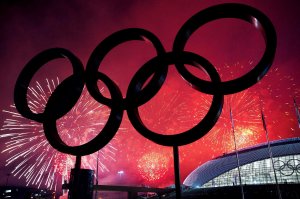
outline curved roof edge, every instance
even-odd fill
[[[203,164],[190,173],[184,181],[183,184],[187,186],[191,186],[195,187],[197,186],[201,186],[216,177],[224,173],[237,167],[237,162],[235,152],[229,153],[211,160]],[[288,156],[286,155],[300,154],[300,138],[289,138],[287,139],[274,141],[270,142],[270,146],[272,151],[273,157]],[[253,162],[265,159],[270,158],[268,150],[268,143],[260,144],[240,150],[238,151],[239,155],[240,166]]]

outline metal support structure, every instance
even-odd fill
[[[99,158],[99,150],[97,153],[97,158],[96,173],[96,185],[100,184],[99,183],[98,179],[99,175],[99,162],[98,164]],[[95,199],[99,198],[98,197],[98,190],[96,190],[95,193]]]
[[[122,123],[124,112],[126,112],[129,120],[137,132],[147,139],[159,145],[173,147],[176,194],[176,199],[181,199],[181,191],[178,147],[197,141],[210,131],[219,119],[224,104],[224,95],[233,94],[247,89],[255,84],[267,73],[273,62],[275,55],[277,43],[277,38],[275,29],[270,19],[258,10],[246,5],[235,3],[227,3],[210,7],[195,14],[182,25],[175,37],[172,50],[167,52],[159,39],[151,32],[144,29],[130,28],[118,31],[110,35],[98,44],[88,59],[86,67],[82,64],[81,60],[70,51],[63,48],[52,48],[42,51],[31,59],[24,67],[17,79],[14,91],[14,97],[15,107],[22,116],[42,124],[45,136],[52,147],[62,153],[76,156],[75,168],[71,170],[69,199],[88,199],[92,197],[94,171],[80,168],[81,162],[81,156],[86,156],[102,149],[113,139]],[[238,78],[223,82],[216,68],[206,58],[184,50],[185,45],[192,34],[203,25],[212,21],[225,18],[236,18],[249,22],[262,33],[265,43],[265,51],[255,67],[244,75]],[[213,96],[211,105],[206,114],[195,126],[188,130],[171,136],[161,134],[151,131],[140,118],[139,107],[153,98],[163,85],[167,77],[169,65],[175,65],[178,72],[192,87],[201,92]],[[107,122],[100,132],[92,139],[84,144],[76,146],[68,146],[60,137],[57,126],[57,120],[69,112],[79,100],[85,86],[92,97],[101,104],[108,106],[111,110]],[[125,99],[119,86],[106,74],[98,71],[102,61],[111,50],[121,44],[133,40],[142,40],[153,45],[158,54],[142,65],[134,75],[129,84]],[[35,74],[46,64],[58,58],[64,58],[71,62],[73,73],[56,87],[51,94],[42,113],[33,112],[29,107],[27,94],[30,83]],[[185,64],[192,65],[204,71],[209,77],[211,81],[202,80],[190,73]],[[108,89],[111,97],[107,98],[101,93],[97,85],[98,80],[102,81]],[[153,69],[153,65],[159,65]]]
[[[240,167],[239,154],[237,150],[237,146],[236,142],[235,131],[233,118],[231,106],[230,107],[230,118],[232,126],[232,130],[234,141],[235,151],[237,162],[238,167],[239,181],[241,190],[242,198],[243,199],[245,199],[243,186],[241,176],[241,171]]]
[[[94,171],[92,170],[86,169],[82,169],[80,168],[81,162],[81,156],[76,156],[76,160],[75,167],[74,169],[71,169],[70,180],[68,187],[69,189],[68,199],[92,199],[93,197],[93,193],[94,175]]]
[[[176,199],[181,199],[181,189],[180,176],[179,159],[179,153],[178,146],[173,146],[173,150],[174,164],[175,183],[176,197]]]
[[[261,116],[263,124],[263,125],[265,132],[268,146],[268,150],[271,161],[274,174],[276,185],[278,198],[281,199],[282,199],[281,193],[277,177],[276,171],[274,165],[273,154],[271,148],[270,142],[269,140],[269,136],[265,120],[265,117],[263,112],[262,105],[261,106]]]
[[[81,167],[81,156],[76,156],[75,169],[80,169]]]
[[[295,110],[298,123],[298,127],[300,128],[300,112],[297,104],[296,101],[295,97],[293,98],[294,104],[294,106]]]
[[[6,184],[6,186],[8,186],[9,178],[11,174],[9,173],[7,173]]]
[[[137,195],[137,193],[153,192],[158,194],[160,196],[164,194],[168,194],[173,192],[176,190],[172,188],[159,188],[141,187],[126,186],[108,185],[94,185],[94,190],[108,191],[127,192],[128,196],[129,199],[130,199],[131,196]]]

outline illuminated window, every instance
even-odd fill
[[[277,157],[273,159],[274,163],[274,168],[271,159],[266,159],[254,162],[244,165],[240,167],[241,173],[242,184],[275,184],[275,177],[274,170],[275,169],[277,180],[278,178],[278,183],[284,184],[285,183],[300,183],[300,155],[291,155],[287,156]],[[228,171],[211,180],[203,185],[202,187],[211,187],[232,186],[239,185],[238,168],[233,169]]]

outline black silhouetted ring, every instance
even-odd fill
[[[182,26],[175,39],[172,52],[166,53],[159,39],[152,33],[142,29],[132,28],[119,31],[107,37],[97,46],[89,58],[85,72],[79,59],[69,51],[61,48],[50,49],[42,52],[30,60],[22,71],[17,80],[14,92],[14,98],[17,109],[23,117],[43,123],[45,135],[51,145],[58,151],[78,156],[87,155],[97,151],[106,145],[115,135],[119,128],[123,115],[124,110],[127,110],[128,116],[135,129],[146,138],[158,144],[168,146],[180,146],[194,142],[206,134],[214,125],[221,114],[224,95],[238,92],[247,88],[259,81],[265,74],[273,62],[276,46],[276,35],[272,23],[260,12],[248,6],[237,4],[224,4],[209,8],[196,14]],[[266,48],[262,58],[256,67],[242,77],[226,82],[222,82],[214,66],[207,60],[199,55],[184,51],[184,47],[190,35],[202,25],[210,21],[227,17],[243,19],[250,22],[262,31],[266,44]],[[138,112],[138,108],[153,98],[160,89],[165,81],[170,63],[174,64],[182,77],[193,87],[202,92],[213,95],[212,104],[206,115],[197,125],[186,131],[173,135],[159,134],[148,129],[143,123]],[[100,103],[108,106],[111,110],[107,123],[95,138],[85,144],[77,146],[67,146],[60,137],[57,130],[56,121],[72,109],[78,100],[85,84],[92,97]],[[130,82],[125,99],[119,88],[109,77],[98,70],[103,59],[113,48],[125,42],[134,40],[150,41],[156,50],[157,55],[141,67],[135,74]],[[35,113],[31,111],[27,103],[27,91],[31,80],[37,71],[48,62],[58,58],[66,58],[71,62],[73,69],[73,74],[61,82],[53,92],[47,101],[45,110],[41,113]],[[184,67],[185,63],[201,69],[209,75],[210,81],[201,80],[193,75]],[[96,83],[100,80],[105,84],[110,93],[110,98],[103,96]]]
[[[283,160],[278,160],[274,161],[274,168],[275,170],[280,172],[280,174],[286,176],[290,176],[294,174],[295,172],[299,174],[300,174],[300,160],[296,159],[290,159],[286,162],[282,161]]]
[[[150,42],[152,43],[158,55],[164,54],[165,50],[160,41],[155,35],[148,31],[143,29],[133,28],[122,30],[112,34],[105,39],[95,48],[90,57],[87,64],[86,73],[86,85],[89,92],[98,102],[106,105],[110,107],[111,105],[111,99],[105,97],[99,90],[97,83],[98,80],[97,75],[101,63],[107,54],[115,47],[122,43],[134,40],[140,40]],[[137,96],[136,106],[138,106],[150,100],[159,90],[164,82],[166,76],[168,71],[168,67],[163,67],[156,70],[149,82]],[[126,98],[123,102],[124,109],[126,109]]]
[[[214,66],[201,56],[188,52],[183,52],[179,53],[169,52],[162,56],[158,56],[152,59],[145,64],[141,68],[135,75],[130,82],[129,87],[127,93],[127,98],[132,106],[129,106],[127,110],[128,116],[132,124],[138,132],[148,139],[158,144],[166,146],[179,146],[194,142],[206,134],[214,125],[218,119],[222,109],[224,96],[221,94],[214,94],[211,106],[208,111],[205,117],[195,126],[188,131],[173,135],[165,135],[156,133],[148,129],[143,123],[140,117],[136,103],[136,95],[138,94],[149,77],[156,72],[157,68],[166,67],[172,64],[188,64],[201,69],[208,74],[212,82],[216,82],[217,83],[221,81],[220,77]]]
[[[190,36],[200,27],[205,24],[214,20],[226,18],[236,18],[244,20],[254,25],[258,29],[260,30],[265,40],[265,51],[260,61],[254,68],[243,76],[239,77],[239,78],[219,83],[202,80],[195,76],[187,70],[183,64],[175,64],[180,74],[195,88],[202,92],[209,94],[219,93],[226,94],[231,94],[239,92],[248,88],[258,82],[267,72],[271,66],[275,55],[276,47],[276,32],[271,22],[264,14],[257,10],[246,5],[232,3],[228,3],[210,7],[204,10],[199,12],[190,18],[181,28],[177,34],[174,42],[173,49],[174,52],[182,52]]]
[[[57,88],[59,90],[63,90],[63,95],[58,96],[54,98],[50,102],[55,104],[55,108],[51,111],[56,120],[71,110],[76,103],[80,96],[84,85],[84,69],[82,64],[80,60],[68,50],[61,48],[54,48],[43,51],[31,59],[25,66],[18,77],[14,90],[14,99],[16,108],[19,112],[24,117],[41,123],[45,121],[47,117],[44,112],[40,113],[36,113],[31,110],[30,109],[27,102],[27,94],[29,85],[31,80],[37,71],[48,62],[52,61],[59,58],[67,58],[71,62],[73,69],[73,74],[61,82]],[[68,96],[74,96],[71,98]]]
[[[122,120],[123,114],[123,110],[120,105],[122,101],[122,95],[115,83],[108,77],[102,73],[97,73],[97,78],[101,80],[107,87],[110,93],[111,97],[111,111],[108,120],[102,130],[98,134],[98,135],[88,142],[82,145],[76,146],[69,146],[63,142],[58,133],[56,123],[56,117],[52,117],[51,110],[55,109],[55,104],[47,103],[45,111],[47,118],[43,123],[45,136],[53,148],[57,149],[61,152],[78,156],[88,155],[97,151],[104,147],[115,135],[118,130]],[[53,94],[50,98],[48,102],[50,102],[52,96],[57,96],[54,94],[60,95],[64,95],[64,93],[55,93],[56,89]]]

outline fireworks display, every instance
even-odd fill
[[[221,149],[224,153],[230,152],[234,150],[234,142],[232,132],[232,125],[230,119],[229,112],[230,106],[233,112],[233,119],[235,126],[236,142],[238,150],[253,145],[260,142],[262,133],[261,126],[261,120],[260,113],[259,98],[248,91],[246,91],[234,95],[226,96],[223,111],[218,123],[217,124],[208,136],[208,139],[214,141],[217,146],[220,145],[222,146],[216,147],[219,151]]]
[[[6,140],[6,146],[2,153],[14,154],[6,160],[6,166],[15,165],[12,174],[20,178],[25,177],[27,185],[32,184],[40,186],[44,183],[51,188],[60,183],[60,175],[63,181],[69,179],[69,172],[75,162],[74,157],[54,151],[44,137],[42,126],[35,122],[25,119],[16,112],[14,106],[10,106],[12,111],[4,110],[9,116],[4,123],[1,138]],[[233,109],[233,119],[235,124],[236,142],[238,149],[251,146],[264,141],[264,137],[260,114],[260,96],[255,92],[248,90],[237,94],[226,96],[223,110],[219,120],[213,129],[202,139],[188,146],[181,149],[181,162],[196,167],[200,161],[213,158],[219,154],[233,152],[234,144],[229,113],[229,107]],[[192,89],[176,76],[172,75],[167,81],[159,93],[149,102],[140,108],[141,118],[148,128],[158,133],[165,134],[176,134],[189,129],[203,118],[209,109],[212,98],[211,96],[202,94]],[[118,163],[115,157],[117,152],[116,147],[120,148],[125,157],[119,157],[119,161],[128,164],[132,164],[139,171],[140,177],[144,184],[154,184],[161,181],[167,176],[172,176],[173,169],[172,156],[172,151],[167,147],[158,146],[141,137],[137,138],[138,133],[130,126],[130,121],[125,117],[119,132],[112,142],[99,152],[99,167],[101,172],[107,172]],[[111,110],[99,104],[90,97],[85,90],[74,108],[57,122],[59,134],[68,145],[79,145],[87,142],[94,137],[104,124]],[[28,97],[31,110],[35,112],[42,112],[48,97],[59,82],[58,80],[46,80],[44,87],[38,81],[30,90]],[[96,170],[97,153],[82,158],[82,167]],[[197,158],[191,159],[191,155]],[[208,147],[210,152],[206,153]]]
[[[151,100],[140,108],[140,114],[143,121],[148,128],[155,132],[168,135],[173,134],[177,134],[188,130],[198,123],[205,115],[209,109],[212,97],[209,95],[204,94],[197,91],[192,88],[173,70],[171,70],[175,68],[170,68],[171,75],[167,79],[161,90]]]
[[[69,155],[60,153],[52,148],[44,136],[42,124],[24,118],[16,111],[14,106],[12,105],[9,110],[2,110],[8,114],[1,129],[0,139],[5,142],[5,148],[1,153],[6,153],[10,156],[6,161],[6,166],[14,165],[14,169],[10,173],[20,178],[25,178],[27,185],[37,185],[38,187],[46,185],[47,188],[54,189],[60,183],[59,179],[68,181],[70,169],[74,167],[75,162],[75,158]],[[79,145],[87,142],[95,136],[105,124],[105,120],[109,113],[109,109],[100,105],[89,96],[85,89],[82,96],[72,110],[66,115],[57,121],[58,130],[62,139],[69,145]],[[46,79],[45,82],[36,82],[36,85],[29,88],[28,97],[28,103],[31,110],[37,114],[43,111],[48,98],[59,83],[59,79],[53,80]],[[96,170],[97,160],[99,160],[98,165],[101,172],[108,172],[109,168],[106,165],[107,162],[115,161],[115,155],[117,150],[113,145],[113,139],[108,145],[97,153],[88,156],[82,157],[82,167]]]
[[[0,9],[3,16],[0,20],[3,28],[0,34],[2,49],[0,56],[2,62],[0,83],[1,87],[1,121],[2,125],[0,137],[1,144],[2,184],[5,184],[6,176],[10,175],[8,182],[36,187],[61,188],[61,182],[69,179],[69,173],[75,162],[75,157],[57,152],[50,146],[44,135],[42,124],[23,118],[12,104],[12,96],[17,76],[28,61],[35,55],[43,50],[54,47],[69,48],[84,64],[98,43],[116,31],[129,27],[144,28],[154,33],[159,39],[167,52],[171,51],[176,34],[185,21],[196,13],[216,3],[212,1],[199,1],[189,4],[181,0],[176,0],[171,4],[167,1],[129,1],[125,3],[117,0],[105,1],[82,1],[76,0],[72,3],[63,1],[59,4],[49,1],[41,3],[37,1],[26,2],[27,6],[18,2],[1,4]],[[246,3],[264,12],[270,18],[276,29],[278,41],[275,59],[270,70],[259,83],[242,92],[225,96],[225,103],[219,119],[210,132],[197,141],[188,145],[179,147],[181,180],[200,165],[211,159],[235,151],[229,110],[231,106],[235,130],[237,148],[241,149],[265,142],[266,140],[260,113],[261,107],[264,112],[270,141],[300,136],[299,119],[300,90],[299,49],[299,10],[294,1],[262,1],[254,0]],[[97,162],[99,170],[99,184],[150,185],[157,188],[174,184],[172,147],[159,146],[139,134],[129,122],[125,111],[120,128],[111,142],[99,152],[82,158],[82,167],[97,171]],[[252,26],[240,20],[225,19],[214,21],[204,25],[192,34],[184,49],[206,58],[217,70],[223,82],[243,75],[252,70],[262,57],[265,46],[263,35]],[[211,105],[212,96],[197,91],[184,81],[171,64],[166,81],[159,92],[148,102],[139,107],[140,118],[150,130],[162,134],[171,135],[181,133],[195,126],[205,115]],[[77,103],[65,116],[57,120],[57,128],[60,136],[65,143],[72,147],[86,143],[97,135],[105,124],[111,110],[95,101],[85,89]],[[124,96],[129,83],[137,69],[157,54],[150,42],[131,41],[113,48],[103,60],[99,69],[115,82],[120,88]],[[37,82],[32,82],[28,92],[28,103],[32,111],[38,113],[44,110],[48,98],[59,83],[59,79],[49,79],[57,76],[62,77],[72,74],[68,61],[63,60],[66,67],[56,60],[46,65],[35,76]],[[187,65],[187,69],[200,78],[210,79],[207,75],[196,68]],[[98,81],[98,85],[103,93],[109,98],[108,89]],[[124,171],[121,178],[117,171]],[[226,3],[221,0],[217,3]]]
[[[69,172],[75,163],[74,157],[55,151],[48,143],[44,136],[41,124],[25,119],[16,112],[15,107],[11,106],[10,110],[3,111],[8,115],[1,130],[1,139],[5,139],[5,148],[2,153],[13,154],[6,160],[6,166],[13,165],[12,174],[20,178],[25,178],[27,185],[31,184],[41,186],[45,184],[48,188],[53,188],[63,180],[69,180]],[[233,118],[235,125],[236,143],[238,149],[248,147],[264,141],[265,137],[263,133],[260,111],[262,94],[248,90],[234,95],[226,96],[222,113],[216,125],[208,134],[198,141],[187,146],[180,148],[180,164],[188,164],[192,169],[204,161],[225,153],[234,151],[234,144],[229,113],[229,107],[233,109]],[[179,77],[172,74],[167,80],[162,88],[156,96],[140,108],[140,114],[143,121],[149,129],[161,134],[174,134],[182,132],[191,128],[203,118],[209,109],[212,97],[198,92],[191,88]],[[131,125],[127,117],[124,117],[120,130],[111,143],[99,152],[99,168],[101,172],[109,171],[121,162],[138,170],[136,178],[140,178],[143,184],[149,184],[164,183],[165,179],[173,175],[172,148],[158,146],[140,136]],[[75,107],[57,122],[58,130],[63,140],[69,145],[78,145],[86,143],[96,135],[103,126],[110,112],[108,108],[98,104],[85,90]],[[38,82],[29,89],[28,100],[31,110],[37,113],[43,111],[48,97],[59,82],[58,80],[46,80],[44,85]],[[96,170],[98,153],[82,157],[82,167]],[[116,153],[126,154],[117,159]],[[168,178],[167,183],[173,183]],[[119,153],[115,148],[120,148]],[[270,115],[272,112],[267,111]],[[205,152],[209,149],[209,153]]]
[[[149,182],[153,182],[154,181],[159,180],[163,177],[168,170],[170,166],[170,161],[168,157],[161,153],[150,152],[145,154],[137,161],[137,165],[139,172],[143,178]]]

